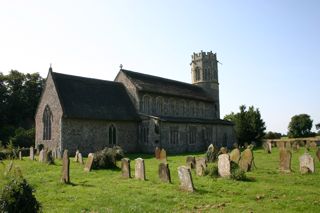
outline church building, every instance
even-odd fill
[[[176,153],[204,151],[211,144],[230,147],[236,140],[233,124],[220,118],[219,88],[217,58],[213,52],[193,53],[191,65],[192,84],[177,81],[127,70],[121,68],[114,81],[109,81],[62,74],[54,72],[50,67],[43,92],[37,110],[35,118],[36,128],[36,146],[42,145],[60,155],[64,149],[68,149],[70,153],[74,153],[78,149],[85,154],[116,145],[120,146],[128,153],[140,152],[145,153],[153,153],[156,147],[164,148],[169,153]]]

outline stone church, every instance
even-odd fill
[[[114,81],[109,81],[62,74],[54,72],[50,66],[43,93],[40,100],[35,117],[36,129],[36,146],[41,145],[60,154],[66,148],[72,153],[78,149],[85,154],[116,145],[120,146],[127,152],[131,153],[136,152],[153,153],[156,147],[163,147],[170,153],[178,153],[204,151],[211,143],[220,146],[231,146],[236,140],[234,129],[231,122],[220,119],[219,89],[217,58],[213,52],[193,53],[191,65],[192,84],[177,81],[127,70],[121,68]]]

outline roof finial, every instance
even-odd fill
[[[52,72],[52,63],[50,63],[49,72]]]
[[[120,70],[122,70],[123,66],[121,63],[119,67],[120,67]]]

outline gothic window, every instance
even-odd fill
[[[196,142],[196,127],[190,127],[189,130],[189,144],[195,144]]]
[[[143,96],[142,104],[143,108],[142,111],[145,113],[149,113],[151,110],[150,106],[151,104],[150,96],[146,95]]]
[[[112,145],[116,145],[116,137],[117,139],[116,133],[116,129],[114,125],[112,125],[114,124],[110,125],[109,130],[109,144]]]
[[[173,144],[178,144],[179,142],[179,132],[177,128],[171,128],[170,131],[170,144],[175,145]]]
[[[200,68],[198,67],[196,67],[195,71],[196,77],[196,81],[199,81],[200,79]]]
[[[161,97],[157,97],[156,100],[156,112],[159,116],[160,115],[163,113],[163,98]]]
[[[185,100],[182,100],[181,103],[182,104],[181,113],[183,116],[186,116],[187,112],[186,108],[186,104]]]
[[[53,118],[52,113],[48,105],[45,108],[43,115],[43,140],[51,140],[52,122]]]
[[[174,115],[175,113],[175,104],[176,106],[175,101],[173,98],[170,98],[169,101],[169,113],[170,115]]]

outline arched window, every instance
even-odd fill
[[[116,141],[117,135],[116,137],[117,133],[116,135],[116,129],[114,125],[112,125],[114,124],[110,125],[109,130],[109,144],[112,145],[116,145]]]
[[[174,99],[172,98],[170,98],[169,101],[169,115],[171,115],[171,116],[175,114],[175,106],[176,104]]]
[[[51,140],[51,133],[52,123],[53,117],[50,109],[48,105],[45,108],[43,115],[43,140]]]
[[[196,81],[199,81],[200,79],[200,69],[198,66],[195,71],[196,79]]]
[[[148,113],[151,111],[150,104],[151,106],[150,96],[146,95],[144,95],[142,101],[142,110],[144,113]]]
[[[157,97],[156,100],[156,112],[159,116],[160,115],[163,113],[163,98],[161,97]]]

